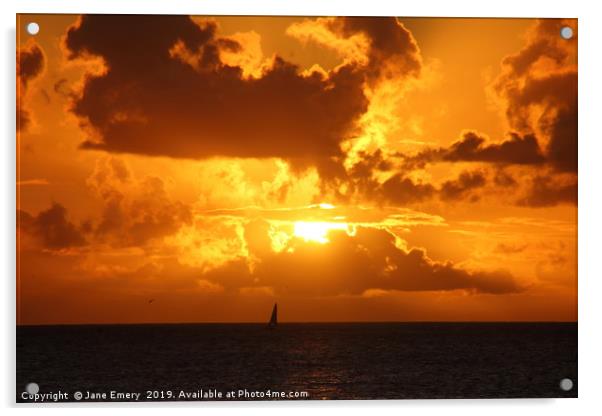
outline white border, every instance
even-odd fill
[[[362,415],[371,410],[390,414],[413,413],[457,415],[481,414],[496,415],[531,412],[565,416],[570,412],[593,414],[593,409],[601,407],[598,390],[600,383],[601,324],[600,299],[602,295],[599,236],[602,231],[600,216],[602,212],[601,194],[602,164],[597,159],[602,155],[600,127],[600,77],[602,73],[600,46],[602,39],[600,6],[592,0],[540,1],[510,0],[491,2],[460,0],[424,0],[416,1],[372,0],[365,2],[354,2],[350,0],[143,0],[130,1],[120,0],[57,0],[42,2],[33,0],[0,1],[3,30],[1,77],[3,95],[0,114],[5,131],[0,172],[2,237],[0,251],[0,262],[4,267],[3,279],[4,287],[1,310],[4,332],[0,346],[2,353],[0,387],[1,405],[10,407],[15,397],[14,333],[15,219],[15,13],[114,13],[240,15],[380,15],[470,17],[579,17],[579,334],[579,399],[551,400],[489,400],[354,402],[201,403],[194,407],[184,403],[129,405],[106,404],[102,407],[62,406],[46,406],[44,410],[51,413],[92,413],[121,412],[124,406],[128,413],[164,414],[171,409],[186,410],[195,414],[225,410],[250,414],[304,414],[308,412],[323,414],[341,411],[354,415]],[[25,408],[19,410],[26,413],[36,410]]]

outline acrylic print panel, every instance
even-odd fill
[[[573,19],[477,19],[366,17],[241,17],[102,15],[18,15],[17,46],[18,239],[16,400],[20,402],[76,401],[279,400],[564,397],[577,397],[577,21]]]

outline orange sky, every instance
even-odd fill
[[[279,302],[282,321],[541,321],[577,320],[577,107],[577,20],[390,18],[363,18],[124,16],[22,15],[18,17],[18,175],[18,324],[266,321],[274,301]],[[40,34],[31,37],[24,30],[29,21],[40,23]],[[574,29],[574,39],[564,41],[558,33],[566,24]]]

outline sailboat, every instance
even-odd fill
[[[270,320],[268,323],[267,327],[270,329],[275,329],[277,325],[277,318],[278,310],[277,303],[275,303],[273,308]]]

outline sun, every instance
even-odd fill
[[[349,231],[349,227],[347,223],[325,222],[298,221],[294,223],[294,228],[293,235],[308,241],[324,244],[329,242],[328,235],[329,231],[334,230],[342,230]]]

